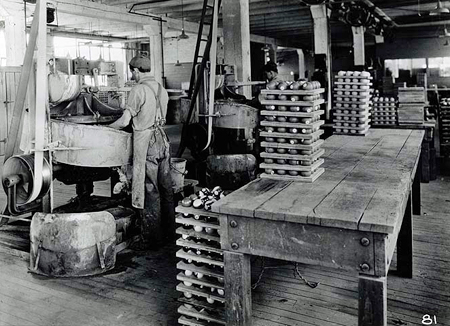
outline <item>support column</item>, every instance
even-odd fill
[[[409,278],[413,278],[413,216],[412,197],[411,193],[408,197],[408,200],[401,227],[398,237],[397,242],[397,274],[402,277]]]
[[[163,83],[164,60],[163,59],[163,41],[167,28],[163,26],[161,28],[161,22],[156,22],[155,25],[144,25],[143,27],[150,37],[150,49],[151,69],[153,73],[155,78],[157,82]]]
[[[321,5],[314,5],[310,7],[311,12],[314,24],[314,40],[315,62],[315,69],[320,71],[323,75],[322,87],[326,88],[327,103],[325,109],[326,121],[331,118],[330,111],[331,113],[332,96],[331,91],[332,87],[331,82],[332,80],[331,75],[332,71],[331,62],[331,46],[330,37],[329,16],[331,12],[324,3]]]
[[[225,297],[226,301],[225,308],[226,321],[227,325],[240,326],[244,326],[251,325],[252,313],[251,282],[251,272],[250,255],[246,255],[232,252],[224,251],[224,275]]]
[[[26,47],[25,20],[23,12],[17,12],[6,17],[5,22],[5,39],[7,40],[6,45],[6,58],[7,56],[6,65],[9,66],[21,66],[24,60]]]
[[[365,66],[365,36],[364,38],[365,29],[362,25],[361,27],[352,27],[353,37],[354,60],[354,62],[355,68],[363,70]]]
[[[358,326],[387,326],[387,284],[386,277],[380,277],[368,276],[360,274],[359,279],[359,311]]]
[[[306,70],[305,59],[304,53],[302,49],[297,49],[298,56],[299,60],[299,79],[305,79],[306,74]]]
[[[223,30],[224,40],[224,54],[225,64],[234,65],[235,67],[235,76],[238,81],[246,82],[251,80],[250,38],[249,7],[249,0],[223,0],[222,4]],[[248,98],[252,97],[251,86],[244,86],[237,91]]]

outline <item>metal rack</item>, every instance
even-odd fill
[[[325,101],[320,98],[325,89],[319,88],[311,90],[262,90],[261,94],[265,98],[260,102],[266,108],[260,112],[263,118],[260,124],[265,130],[260,132],[260,136],[266,138],[261,143],[262,151],[259,156],[264,160],[259,166],[266,171],[261,174],[261,178],[307,182],[313,182],[326,171],[320,166],[325,162],[321,157],[325,152],[321,147],[324,141],[319,138],[325,132],[319,128],[325,123],[320,118],[325,112],[319,108]]]
[[[176,223],[180,225],[175,232],[182,236],[175,242],[180,248],[175,255],[181,260],[176,264],[180,272],[177,276],[179,283],[175,289],[183,294],[178,300],[181,304],[177,310],[181,315],[178,320],[178,324],[192,326],[203,325],[214,326],[225,325],[224,306],[225,302],[224,289],[224,271],[223,252],[221,248],[219,231],[220,227],[219,214],[204,210],[191,207],[177,206]]]
[[[370,99],[372,90],[370,81],[372,77],[368,76],[353,75],[347,76],[336,76],[334,92],[334,107],[333,111],[334,129],[334,134],[361,136],[365,136],[370,128],[371,118],[371,103]]]

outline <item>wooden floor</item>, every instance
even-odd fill
[[[176,271],[175,245],[169,245],[158,251],[139,254],[126,250],[119,254],[116,268],[108,274],[94,277],[63,279],[48,278],[27,273],[28,254],[17,252],[12,253],[6,245],[0,245],[0,325],[23,326],[27,325],[56,326],[103,325],[107,326],[176,325],[178,316],[177,312]],[[414,279],[404,279],[391,275],[388,279],[388,325],[423,325],[422,320],[424,314],[436,316],[437,325],[450,325],[450,177],[446,176],[427,184],[422,184],[423,215],[414,217]],[[278,267],[265,269],[258,286],[253,292],[253,313],[256,326],[303,325],[329,326],[334,325],[357,325],[357,288],[356,275],[325,268],[299,266],[299,271],[307,280],[321,283],[314,290],[294,275],[293,265],[280,266],[280,262],[269,261],[265,265]],[[74,188],[55,183],[56,203],[60,204],[75,195]],[[0,230],[0,241],[7,242],[21,236],[26,238],[27,232],[14,232],[7,227]],[[253,278],[255,283],[260,275],[262,260],[256,257],[253,262]],[[108,192],[108,184],[102,183],[97,188],[97,192]]]

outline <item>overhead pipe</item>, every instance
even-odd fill
[[[432,26],[439,26],[443,25],[450,24],[450,20],[443,20],[439,21],[427,22],[420,23],[416,23],[402,24],[397,26],[397,27],[402,28],[421,27]]]

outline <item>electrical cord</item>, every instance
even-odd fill
[[[251,289],[254,290],[259,286],[262,280],[264,273],[267,269],[286,269],[286,265],[280,266],[269,266],[267,267],[265,266],[266,262],[264,257],[263,256],[262,261],[261,272],[259,273],[257,281],[251,286]],[[294,278],[298,277],[308,286],[313,289],[319,286],[320,282],[316,282],[308,281],[300,272],[298,267],[298,263],[294,263]]]

